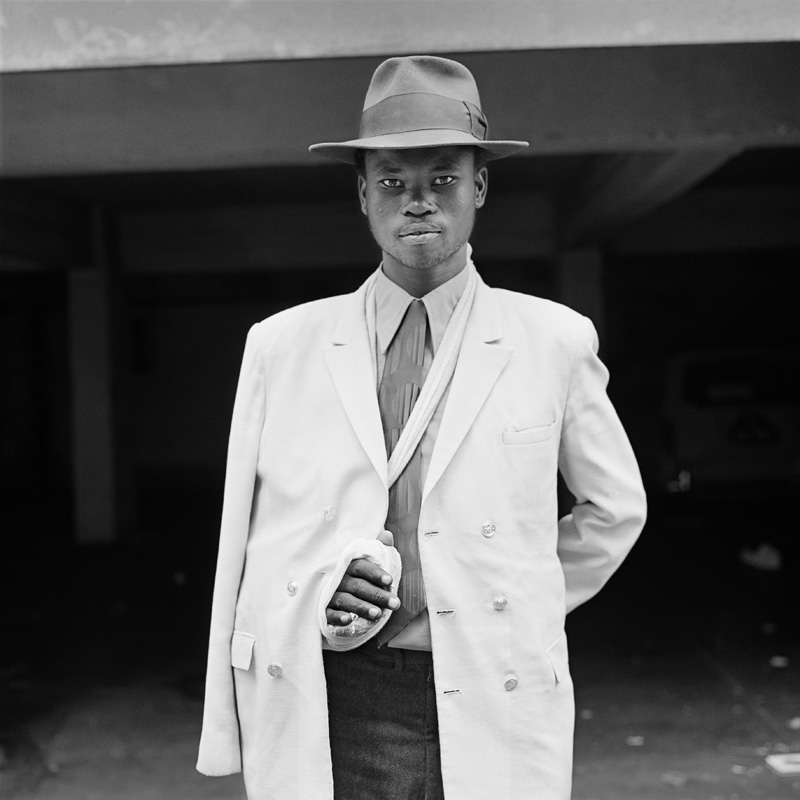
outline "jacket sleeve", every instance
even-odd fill
[[[623,561],[642,530],[646,517],[646,499],[637,463],[627,436],[607,394],[608,371],[597,355],[598,341],[594,325],[583,317],[583,334],[577,342],[566,403],[559,455],[559,469],[575,499],[573,510],[559,521],[558,553],[565,575],[567,612],[571,611],[597,593]]]
[[[220,539],[212,608],[203,723],[197,768],[203,774],[218,776],[241,771],[241,755],[230,651],[236,604],[244,563],[256,477],[260,437],[264,421],[265,395],[264,369],[257,341],[258,325],[248,332],[234,405],[228,451]]]

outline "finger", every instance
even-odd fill
[[[389,587],[392,582],[392,576],[370,560],[365,558],[352,560],[346,570],[346,574],[357,578],[361,578],[378,586]]]
[[[365,619],[372,620],[378,619],[382,613],[382,609],[378,606],[360,598],[348,592],[342,591],[336,591],[330,602],[329,608],[350,613],[354,613]],[[395,607],[399,605],[399,600],[393,597],[394,603],[385,602],[384,607]]]
[[[384,530],[378,534],[377,539],[379,541],[383,544],[390,547],[394,545],[394,538],[392,532],[388,530]]]
[[[338,590],[341,592],[352,595],[357,599],[384,608],[390,607],[393,608],[400,604],[396,596],[366,580],[345,575],[339,585]]]
[[[326,619],[327,623],[336,626],[345,626],[351,623],[357,616],[357,615],[330,608],[326,608]]]
[[[341,621],[346,615],[348,619],[348,625],[351,620],[351,614],[355,614],[369,620],[377,619],[381,615],[381,610],[376,606],[368,603],[347,592],[338,591],[331,598],[330,605],[327,610],[335,610],[340,616]],[[345,612],[344,617],[341,612]]]

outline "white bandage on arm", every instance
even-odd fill
[[[357,648],[381,630],[388,620],[392,612],[389,608],[383,608],[381,616],[374,620],[357,617],[347,625],[332,625],[327,622],[327,609],[350,563],[359,558],[366,558],[391,575],[393,584],[386,590],[396,596],[401,574],[401,559],[397,550],[374,539],[359,538],[351,542],[344,548],[334,569],[322,588],[318,606],[318,620],[320,629],[330,648],[339,652]]]

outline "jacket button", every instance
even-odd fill
[[[515,689],[518,685],[518,679],[512,675],[507,677],[504,683],[504,687],[506,691],[511,691]]]
[[[336,509],[334,505],[327,505],[323,510],[323,517],[325,521],[332,521],[334,518],[336,513]]]
[[[494,599],[493,604],[494,610],[501,611],[505,609],[508,603],[507,598],[499,596]]]
[[[290,581],[287,585],[286,589],[288,594],[292,596],[296,595],[297,591],[297,585],[294,581]]]
[[[491,538],[495,534],[496,528],[495,524],[491,521],[486,521],[482,526],[481,530],[484,537]]]
[[[277,664],[269,664],[267,670],[268,674],[274,678],[278,678],[282,676],[283,671],[281,666]]]

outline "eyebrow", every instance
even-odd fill
[[[398,167],[386,159],[380,159],[375,164],[375,169],[381,172],[395,175],[399,174],[403,171],[403,167]],[[432,171],[451,171],[459,169],[459,165],[451,159],[445,159],[434,164]]]
[[[376,170],[385,173],[394,174],[398,174],[402,171],[401,168],[393,166],[392,163],[384,159],[380,159],[382,160],[377,161],[374,166]]]
[[[449,170],[450,171],[456,170],[460,168],[458,164],[451,160],[442,160],[435,165],[434,168],[435,171]]]

